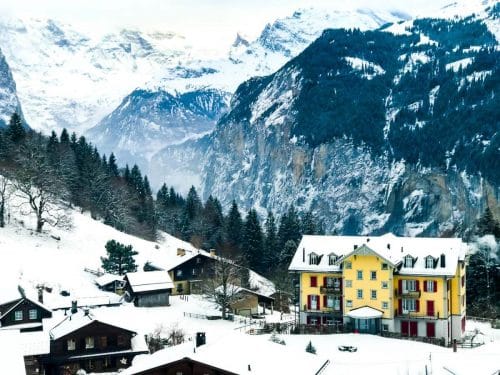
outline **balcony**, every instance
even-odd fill
[[[395,291],[395,295],[398,297],[411,298],[417,299],[420,298],[421,294],[421,292],[419,291],[399,290],[396,287]]]
[[[400,313],[399,313],[398,309],[395,309],[394,314],[395,317],[405,319],[417,319],[434,320],[439,319],[439,313],[437,312],[429,313],[425,312],[407,311],[409,312],[404,311]]]
[[[320,288],[320,292],[321,294],[334,295],[342,295],[342,288],[341,290],[340,286],[323,286],[321,287]]]

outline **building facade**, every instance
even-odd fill
[[[354,332],[380,334],[392,333],[408,336],[426,337],[430,339],[440,339],[447,343],[462,337],[465,327],[466,302],[465,257],[467,246],[459,239],[395,237],[392,233],[376,237],[354,236],[304,236],[288,269],[298,276],[297,290],[300,312],[298,317],[301,324],[337,326]]]

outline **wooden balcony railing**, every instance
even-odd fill
[[[341,295],[342,293],[342,288],[341,290],[340,286],[336,287],[332,286],[330,287],[326,286],[322,286],[321,288],[320,286],[320,292],[321,294],[334,295]]]

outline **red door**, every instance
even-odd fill
[[[402,336],[408,336],[408,325],[409,327],[408,323],[410,322],[406,321],[401,321],[401,332]]]
[[[427,322],[426,325],[426,336],[429,337],[435,337],[435,323],[433,322]]]
[[[411,321],[409,325],[410,331],[410,336],[418,336],[418,322],[414,321]]]
[[[427,301],[427,316],[434,316],[434,301]]]

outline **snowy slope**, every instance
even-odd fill
[[[16,112],[22,116],[23,115],[18,97],[17,96],[16,84],[14,80],[9,66],[5,59],[0,48],[0,128],[7,125],[12,114]]]

